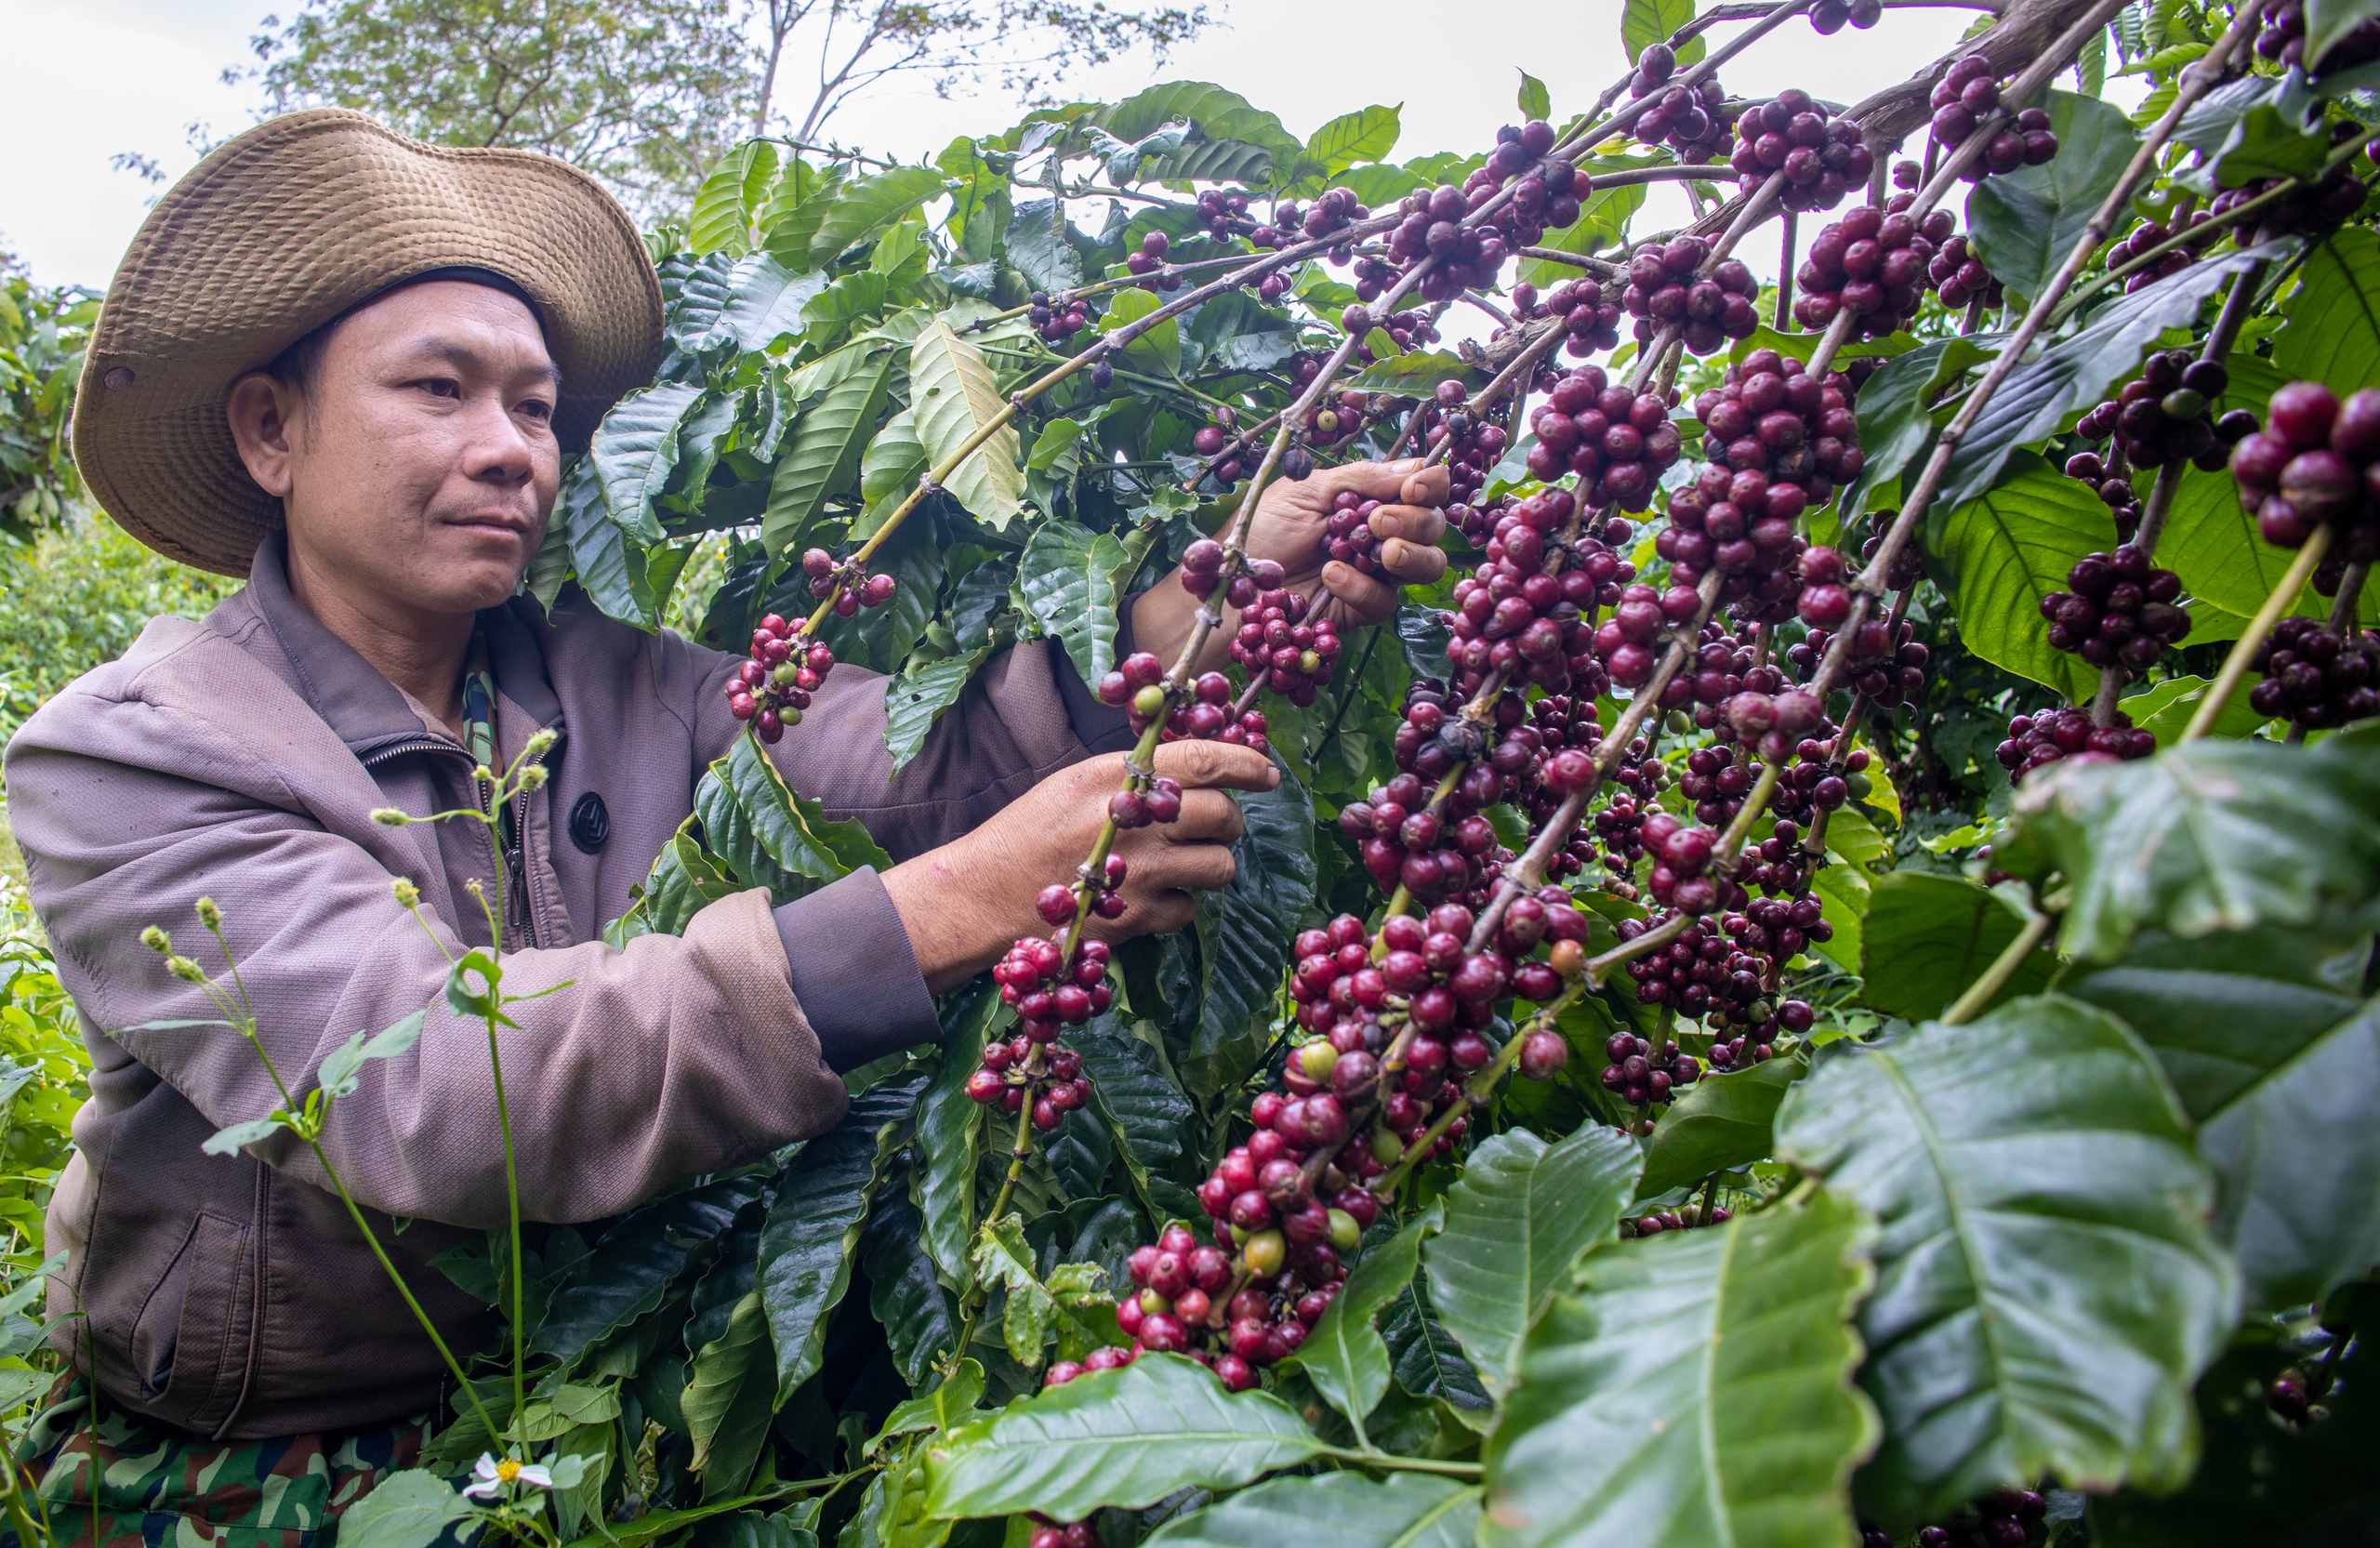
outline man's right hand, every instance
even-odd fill
[[[1051,881],[1071,881],[1093,843],[1125,773],[1124,754],[1090,759],[1051,774],[972,834],[893,867],[882,878],[930,989],[938,994],[992,965],[1018,938],[1048,933],[1034,906],[1038,892]],[[1225,791],[1271,789],[1279,773],[1263,754],[1213,741],[1162,744],[1155,753],[1155,772],[1180,781],[1185,790],[1178,821],[1118,833],[1112,852],[1127,861],[1123,914],[1115,920],[1091,920],[1091,933],[1111,940],[1177,930],[1191,922],[1195,890],[1214,890],[1229,882],[1236,866],[1227,847],[1242,831],[1241,813]]]

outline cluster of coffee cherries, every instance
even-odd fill
[[[2000,1489],[1989,1494],[1954,1518],[1923,1527],[1911,1541],[1914,1548],[2022,1548],[2043,1541],[2048,1502],[2042,1494],[2030,1490]],[[1862,1523],[1861,1548],[1892,1548],[1891,1533]]]
[[[1591,507],[1615,505],[1632,513],[1648,509],[1662,472],[1681,457],[1682,439],[1670,417],[1671,396],[1612,382],[1602,367],[1589,364],[1564,375],[1554,383],[1545,402],[1530,411],[1530,424],[1538,438],[1527,459],[1531,475],[1549,483],[1567,472],[1578,475],[1586,502]]]
[[[1909,622],[1872,618],[1863,621],[1851,645],[1842,683],[1867,700],[1875,709],[1886,711],[1916,704],[1924,689],[1930,653]],[[1799,670],[1814,674],[1832,643],[1833,631],[1813,628],[1805,640],[1786,648],[1785,656]]]
[[[1709,238],[1683,234],[1663,245],[1647,244],[1637,248],[1630,259],[1620,303],[1623,311],[1637,319],[1633,333],[1639,343],[1649,343],[1663,326],[1679,328],[1686,350],[1698,355],[1713,353],[1729,340],[1748,337],[1758,328],[1758,282],[1747,266],[1732,258],[1717,263],[1707,278],[1698,277],[1712,248]]]
[[[1659,97],[1636,120],[1629,133],[1646,145],[1668,144],[1686,164],[1707,164],[1715,160],[1728,130],[1725,91],[1713,73],[1693,86],[1670,84],[1676,69],[1676,53],[1666,44],[1657,43],[1641,51],[1628,89],[1633,99]]]
[[[2343,405],[2328,387],[2313,382],[2294,382],[2277,390],[2269,400],[2265,430],[2239,440],[2228,463],[2244,505],[2256,511],[2260,534],[2266,542],[2286,549],[2301,548],[2318,525],[2331,525],[2335,535],[2329,558],[2336,562],[2369,562],[2380,553],[2380,389],[2356,391]]]
[[[1121,917],[1125,905],[1119,890],[1129,872],[1128,864],[1120,855],[1107,855],[1094,883],[1085,883],[1091,894],[1091,911],[1103,919],[1113,920]],[[1037,895],[1037,910],[1046,923],[1057,928],[1068,925],[1077,918],[1078,893],[1078,884],[1051,883]]]
[[[833,650],[822,643],[803,644],[798,628],[777,614],[767,615],[754,629],[748,655],[723,685],[733,717],[751,723],[754,734],[765,744],[776,744],[788,725],[798,724],[813,694],[834,664]]]
[[[2077,434],[2091,442],[2114,437],[2132,468],[2149,469],[2184,460],[2211,472],[2224,468],[2232,446],[2254,429],[2254,417],[2247,410],[2234,410],[2216,422],[2211,403],[2228,387],[2228,371],[2220,362],[2198,359],[2188,350],[2174,350],[2149,355],[2139,377],[2123,385],[2115,398],[2096,405],[2077,423]],[[2088,464],[2078,473],[2069,463],[2069,476],[2089,479]]]
[[[1717,854],[1720,833],[1710,827],[1686,824],[1669,813],[1657,810],[1646,815],[1639,826],[1639,840],[1654,861],[1647,879],[1647,890],[1657,903],[1699,917],[1721,907],[1728,884],[1725,878],[1706,875]]]
[[[1340,810],[1340,829],[1357,844],[1360,862],[1382,891],[1401,886],[1423,903],[1467,896],[1484,882],[1506,856],[1483,810],[1505,794],[1503,779],[1488,765],[1473,765],[1438,806],[1430,803],[1431,787],[1409,769]],[[1408,720],[1399,728],[1399,738],[1408,740],[1415,708],[1443,723],[1446,712],[1435,704],[1408,704]],[[1453,760],[1440,756],[1440,742],[1429,739],[1431,767]]]
[[[1018,1012],[1018,1032],[1012,1039],[989,1040],[964,1087],[970,1099],[1012,1115],[1030,1110],[1030,1123],[1042,1133],[1053,1132],[1090,1098],[1090,1083],[1082,1074],[1080,1054],[1058,1042],[1063,1026],[1081,1025],[1108,1009],[1114,993],[1104,980],[1110,955],[1105,942],[1081,940],[1069,959],[1064,946],[1066,928],[1062,926],[1052,937],[1020,939],[992,970],[1002,1001]]]
[[[1252,1231],[1241,1247],[1239,1268],[1217,1247],[1200,1245],[1184,1226],[1170,1225],[1156,1242],[1135,1250],[1126,1266],[1135,1291],[1117,1306],[1118,1326],[1134,1339],[1134,1349],[1185,1354],[1210,1366],[1227,1390],[1238,1392],[1259,1385],[1255,1368],[1285,1358],[1298,1347],[1344,1280],[1336,1255],[1357,1245],[1361,1230],[1345,1212],[1317,1203],[1307,1189],[1306,1204],[1320,1215],[1317,1231],[1302,1209],[1276,1218],[1264,1192],[1250,1188],[1256,1203],[1263,1206],[1267,1224]],[[1312,1284],[1301,1274],[1295,1280],[1297,1294],[1283,1303],[1282,1272],[1260,1276],[1258,1267],[1289,1258],[1292,1245],[1329,1244],[1329,1276]],[[1301,1253],[1308,1271],[1319,1269],[1319,1260]],[[1299,1304],[1307,1303],[1312,1316],[1298,1316]],[[1241,1170],[1228,1161],[1217,1172]]]
[[[1302,708],[1315,703],[1320,687],[1330,681],[1342,645],[1331,620],[1313,615],[1308,600],[1293,591],[1278,588],[1261,591],[1244,608],[1229,645],[1230,656],[1254,679],[1261,677],[1268,690]]]
[[[2311,66],[2304,58],[2306,32],[2305,7],[2301,0],[2262,0],[2256,18],[2261,26],[2253,45],[2257,54],[2268,60],[2302,69],[2310,78],[2338,72],[2380,59],[2380,17],[2360,21],[2345,33]]]
[[[1318,446],[1348,442],[1375,421],[1371,396],[1361,391],[1350,390],[1320,399],[1308,413],[1304,427],[1308,440]],[[1349,307],[1342,320],[1358,335],[1369,326],[1369,316],[1360,305]],[[1358,346],[1357,357],[1368,359],[1368,346]],[[1291,473],[1302,480],[1305,473]]]
[[[1170,245],[1170,238],[1162,230],[1151,230],[1144,233],[1139,248],[1127,254],[1123,262],[1129,273],[1145,280],[1164,268],[1166,256]],[[1147,283],[1147,288],[1170,290],[1179,286],[1180,276],[1161,276]]]
[[[2176,232],[2163,222],[2146,219],[2109,246],[2105,258],[2109,271],[2125,266],[2168,242]],[[2190,247],[2213,241],[2221,234],[2217,228],[2191,237],[2189,245],[2174,248],[2156,263],[2125,278],[2124,292],[2129,295],[2188,268],[2195,257]],[[2184,233],[2197,232],[2214,217],[2212,209],[2193,211],[2183,223]]]
[[[1054,299],[1045,292],[1036,291],[1031,294],[1028,322],[1046,343],[1062,344],[1088,325],[1088,318],[1080,300],[1061,297]],[[1163,233],[1152,232],[1151,235],[1163,242]]]
[[[1059,1523],[1038,1513],[1029,1513],[1036,1526],[1029,1541],[1029,1548],[1099,1548],[1101,1541],[1094,1523],[1088,1519],[1071,1523]],[[1078,1367],[1071,1374],[1080,1374],[1081,1368]],[[1052,1380],[1049,1384],[1062,1384]]]
[[[1954,150],[1976,132],[1980,123],[2001,108],[2001,87],[1990,62],[1980,55],[1971,55],[1955,61],[1931,92],[1932,139],[1947,152]],[[2042,165],[2055,157],[2058,144],[2047,112],[2032,107],[2018,113],[2012,126],[2002,129],[1989,141],[1983,154],[1965,175],[1974,181],[1988,174],[2007,174],[2024,165]]]
[[[1844,310],[1859,318],[1859,335],[1881,337],[1905,326],[1914,318],[1942,255],[1941,245],[1951,238],[1954,218],[1947,209],[1935,209],[1921,223],[1906,212],[1910,195],[1895,194],[1891,202],[1904,205],[1899,209],[1861,205],[1826,227],[1812,243],[1795,276],[1800,291],[1794,300],[1793,316],[1805,328],[1823,331]]]
[[[1996,310],[2004,304],[2004,288],[1985,266],[1965,233],[1948,236],[1929,262],[1927,273],[1944,307],[1954,310],[1966,307],[1979,299],[1985,310]]]
[[[2252,664],[2265,675],[2250,693],[2251,707],[2268,719],[2285,719],[2310,731],[2332,728],[2380,715],[2380,634],[2360,629],[2335,630],[2308,616],[2282,618],[2254,657]]]
[[[1594,573],[1604,565],[1580,565],[1549,575],[1544,568],[1547,544],[1577,513],[1577,497],[1567,489],[1551,488],[1514,502],[1497,516],[1478,570],[1455,584],[1447,655],[1461,671],[1461,691],[1468,696],[1493,673],[1562,693],[1595,670],[1593,634],[1580,616],[1582,609],[1593,607],[1599,590]],[[1461,722],[1450,719],[1443,735],[1451,740],[1462,735]],[[1470,755],[1465,748],[1450,748],[1455,761]]]
[[[2143,760],[2154,755],[2158,748],[2153,733],[2133,728],[2129,716],[2119,710],[2109,727],[2096,727],[2088,711],[2072,708],[2016,715],[2011,721],[2008,737],[1997,746],[1994,756],[2014,780],[2019,780],[2036,769],[2058,761],[2098,762]]]
[[[839,562],[825,549],[812,548],[804,551],[800,562],[812,597],[823,600],[832,596],[835,615],[844,618],[853,617],[862,607],[872,609],[890,602],[897,588],[896,577],[888,573],[863,576],[855,560]]]
[[[1237,434],[1237,412],[1230,404],[1219,404],[1210,410],[1210,423],[1201,427],[1193,434],[1192,448],[1196,455],[1210,461],[1211,476],[1221,484],[1228,486],[1239,481],[1250,455],[1246,441]]]
[[[1434,455],[1442,455],[1449,475],[1449,499],[1458,502],[1476,497],[1510,443],[1506,429],[1485,413],[1468,405],[1468,390],[1461,380],[1449,379],[1438,383],[1430,402],[1420,407],[1419,433]]]
[[[1243,192],[1218,188],[1200,190],[1193,213],[1199,225],[1212,237],[1222,239],[1236,234],[1248,234],[1256,229],[1248,218],[1249,196]],[[1278,245],[1277,240],[1272,243],[1260,243],[1259,245]]]
[[[1855,29],[1864,30],[1871,28],[1881,20],[1884,0],[1819,0],[1809,11],[1809,20],[1814,30],[1823,35],[1831,35],[1839,31],[1846,22]],[[1726,1218],[1722,1211],[1719,1218]]]
[[[1578,359],[1617,347],[1620,341],[1619,324],[1624,309],[1606,295],[1603,284],[1593,279],[1579,279],[1557,284],[1544,295],[1541,304],[1547,313],[1562,317],[1567,336],[1564,351]]]
[[[1494,190],[1491,183],[1476,198],[1464,188],[1445,184],[1406,196],[1399,205],[1400,223],[1389,235],[1387,262],[1401,268],[1433,257],[1439,259],[1435,273],[1455,276],[1467,287],[1491,277],[1511,254],[1505,231],[1488,223],[1466,224],[1466,218]],[[1541,237],[1544,223],[1570,224],[1579,218],[1576,172],[1569,162],[1549,159],[1523,181],[1533,218],[1527,228]],[[1524,132],[1524,145],[1535,147],[1534,156],[1542,156],[1554,142],[1554,131],[1540,121],[1533,121]],[[1512,208],[1517,209],[1522,200],[1517,192]]]
[[[1383,503],[1351,491],[1342,491],[1335,496],[1326,523],[1325,546],[1333,558],[1367,575],[1379,573],[1379,539],[1369,527],[1369,518]]]
[[[2218,193],[2207,207],[2210,218],[2224,216],[2241,205],[2281,189],[2279,196],[2257,209],[2254,230],[2235,229],[2235,242],[2252,246],[2292,235],[2319,236],[2333,231],[2362,209],[2368,193],[2367,185],[2356,175],[2352,160],[2332,168],[2318,183],[2303,183],[2281,178],[2260,179]],[[2340,125],[2341,129],[2352,129],[2352,125]]]
[[[2071,566],[2067,579],[2070,591],[2054,591],[2041,598],[2040,612],[2049,624],[2048,642],[2054,649],[2071,654],[2102,669],[2120,665],[2136,676],[2157,664],[2166,645],[2178,644],[2191,629],[2190,615],[2177,604],[2183,586],[2175,572],[2155,568],[2147,553],[2127,543],[2109,553],[2088,553]]]
[[[1779,201],[1788,211],[1814,211],[1834,208],[1850,190],[1864,185],[1873,166],[1872,152],[1863,142],[1860,125],[1850,117],[1834,115],[1803,90],[1789,88],[1772,100],[1745,108],[1736,122],[1737,144],[1729,158],[1747,194],[1780,171],[1788,181]]]
[[[1682,1052],[1674,1041],[1664,1041],[1658,1055],[1650,1040],[1623,1031],[1612,1033],[1604,1045],[1607,1062],[1599,1077],[1600,1083],[1628,1106],[1641,1108],[1671,1100],[1674,1089],[1693,1083],[1702,1076],[1700,1061]]]

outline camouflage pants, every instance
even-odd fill
[[[16,1450],[20,1477],[35,1485],[56,1548],[314,1548],[331,1543],[337,1518],[389,1474],[411,1465],[419,1454],[429,1429],[427,1415],[393,1425],[343,1434],[314,1434],[248,1442],[216,1442],[152,1425],[99,1401],[95,1429],[91,1393],[82,1378],[69,1376],[55,1386]]]

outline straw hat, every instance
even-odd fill
[[[482,268],[513,281],[535,303],[563,381],[554,426],[564,448],[581,449],[606,408],[654,372],[661,348],[664,302],[635,223],[591,177],[559,160],[523,152],[436,147],[403,137],[363,114],[327,108],[276,117],[217,149],[159,201],[134,240],[105,298],[82,375],[72,435],[77,466],[99,504],[133,536],[170,558],[227,576],[245,576],[260,541],[284,523],[280,502],[251,481],[226,423],[227,388],[240,374],[262,367],[307,334],[392,285],[430,269]]]

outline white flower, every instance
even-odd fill
[[[517,1481],[546,1488],[553,1488],[553,1479],[549,1469],[543,1465],[521,1463],[509,1458],[500,1461],[484,1452],[474,1466],[475,1482],[462,1491],[468,1497],[483,1499],[492,1498],[509,1485]]]

